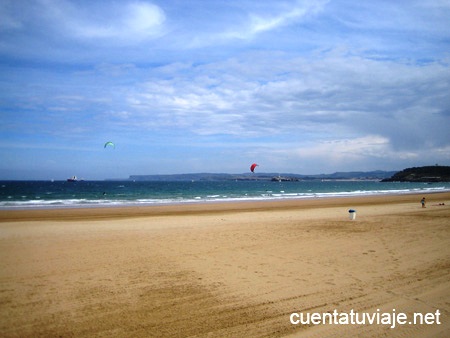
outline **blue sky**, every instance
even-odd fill
[[[260,172],[285,172],[309,174],[359,170],[400,170],[407,167],[440,164],[450,166],[450,0],[401,1],[297,0],[276,1],[246,0],[215,1],[193,0],[136,1],[2,0],[0,6],[0,179],[64,179],[73,175],[88,179],[125,178],[133,174],[162,174],[204,172],[243,173],[256,161]],[[105,141],[113,141],[117,148],[102,148]]]

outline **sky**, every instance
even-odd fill
[[[60,0],[1,0],[0,8],[0,179],[65,179],[73,175],[87,179],[126,178],[130,175],[193,173],[245,173],[255,161],[259,172],[315,174],[343,171],[397,170],[422,165],[450,165],[450,0],[381,0],[365,1],[343,0],[156,0],[152,1]],[[106,141],[114,141],[115,147],[103,148]]]

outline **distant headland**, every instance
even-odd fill
[[[383,179],[382,178],[381,182],[450,182],[450,166],[442,166],[437,165],[433,166],[429,166],[417,167],[408,168],[394,174],[392,177]]]
[[[129,180],[136,181],[227,181],[231,180],[236,181],[267,181],[290,182],[300,181],[323,180],[369,180],[378,181],[385,178],[389,178],[397,172],[395,171],[387,171],[375,170],[377,171],[361,172],[337,172],[330,174],[323,174],[307,175],[288,173],[245,173],[239,174],[217,173],[198,173],[182,174],[160,175],[133,175],[129,176]]]
[[[450,182],[450,166],[443,166],[435,165],[433,166],[413,167],[398,171],[385,171],[381,170],[369,171],[336,172],[331,174],[316,174],[308,175],[289,173],[244,173],[240,174],[218,173],[193,173],[179,174],[157,175],[130,175],[128,179],[120,179],[120,180],[143,181],[227,181],[231,180],[236,181],[274,181],[285,182],[325,180],[348,181],[363,181],[400,182],[423,182],[427,183],[440,182]],[[117,179],[106,179],[109,180],[119,180]]]

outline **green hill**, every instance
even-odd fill
[[[450,182],[450,166],[437,166],[429,166],[408,168],[396,173],[392,177],[385,179],[383,179],[382,182]]]

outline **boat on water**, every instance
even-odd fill
[[[72,182],[83,181],[79,179],[78,180],[77,176],[72,176],[72,177],[67,179],[67,182]]]

